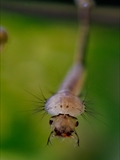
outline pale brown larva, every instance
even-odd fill
[[[79,15],[80,16],[81,24],[81,33],[79,39],[80,39],[77,53],[76,54],[75,62],[74,63],[63,82],[57,92],[57,93],[52,96],[47,100],[46,99],[45,108],[46,112],[52,115],[52,116],[49,121],[52,130],[49,136],[47,144],[51,143],[50,141],[51,137],[56,136],[65,138],[70,137],[75,139],[78,146],[79,146],[79,138],[75,129],[78,125],[78,121],[76,117],[76,116],[80,115],[85,112],[85,106],[83,101],[79,99],[78,95],[78,91],[81,91],[83,84],[85,72],[84,65],[85,51],[87,46],[89,31],[89,19],[90,9],[93,4],[93,0],[77,0],[78,9],[82,7],[82,10]]]

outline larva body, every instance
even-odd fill
[[[76,0],[77,6],[78,4],[78,9],[81,8],[79,15],[81,22],[81,31],[79,45],[78,52],[77,50],[75,61],[72,67],[65,78],[63,82],[58,90],[58,92],[52,96],[47,100],[45,104],[45,108],[46,112],[52,115],[52,116],[49,121],[52,130],[49,136],[47,144],[51,143],[50,142],[50,137],[55,136],[64,137],[62,138],[70,137],[74,138],[77,142],[78,147],[79,145],[79,138],[75,129],[78,125],[78,121],[76,117],[77,116],[83,113],[84,113],[85,109],[84,102],[79,99],[78,95],[81,90],[83,85],[85,69],[84,68],[84,63],[86,48],[88,40],[89,28],[89,15],[90,9],[93,4],[93,0]]]

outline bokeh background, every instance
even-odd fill
[[[51,130],[48,122],[50,117],[48,114],[42,118],[42,113],[32,114],[32,110],[36,107],[36,103],[29,101],[36,101],[35,97],[28,93],[29,92],[41,98],[42,98],[41,89],[46,98],[50,96],[52,92],[55,92],[62,81],[72,63],[78,35],[78,30],[77,11],[74,4],[66,4],[52,3],[29,2],[8,2],[2,1],[1,21],[1,25],[5,27],[8,33],[9,39],[7,44],[1,55],[1,139],[1,160],[64,160],[68,159],[73,160],[92,160],[119,160],[119,126],[118,128],[119,120],[119,76],[118,72],[119,62],[119,37],[118,12],[118,6],[113,2],[113,6],[107,7],[102,6],[94,9],[92,16],[91,32],[86,61],[87,61],[87,69],[88,73],[84,91],[88,93],[87,100],[92,99],[90,104],[88,106],[100,113],[100,115],[94,113],[94,117],[87,118],[88,122],[80,116],[78,117],[79,121],[79,127],[76,129],[80,138],[80,147],[74,147],[75,143],[73,139],[62,140],[58,138],[52,139],[52,146],[46,146],[47,139]],[[29,10],[35,8],[37,9],[42,6],[41,13]],[[105,5],[110,5],[106,0]],[[49,15],[47,12],[49,9]]]

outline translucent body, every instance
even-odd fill
[[[84,104],[82,104],[82,101],[76,96],[75,96],[68,91],[59,91],[59,92],[48,99],[45,105],[45,109],[49,114],[53,115],[66,114],[70,114],[68,115],[73,116],[75,117],[83,113],[84,111]]]
[[[50,125],[52,130],[49,136],[47,144],[49,144],[50,140],[51,137],[56,136],[67,138],[67,137],[71,137],[77,140],[77,144],[79,147],[79,138],[75,129],[78,125],[78,122],[76,116],[80,115],[80,114],[84,113],[85,109],[85,107],[82,101],[77,96],[80,92],[82,88],[84,79],[84,75],[85,71],[84,66],[85,65],[84,61],[87,43],[88,42],[89,26],[89,15],[90,9],[93,4],[93,0],[76,0],[76,2],[78,6],[78,8],[83,8],[78,12],[80,17],[81,23],[81,33],[79,39],[80,39],[78,51],[77,50],[75,61],[73,65],[64,80],[59,89],[57,93],[49,98],[46,102],[45,107],[46,112],[52,115],[52,116],[49,122]],[[74,137],[73,133],[74,134],[76,135]]]

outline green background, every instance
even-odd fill
[[[90,41],[88,46],[87,61],[87,79],[85,87],[85,92],[88,92],[88,96],[92,100],[92,104],[89,104],[91,108],[95,108],[102,116],[95,114],[96,118],[92,117],[88,118],[89,124],[85,119],[80,116],[78,117],[79,121],[79,125],[77,131],[80,138],[80,147],[74,147],[75,143],[73,139],[60,140],[59,138],[52,139],[52,146],[46,146],[47,139],[51,130],[49,126],[49,115],[42,117],[42,113],[32,114],[32,111],[36,105],[35,103],[29,102],[37,99],[24,90],[26,90],[41,98],[40,87],[47,98],[51,95],[51,91],[55,92],[62,81],[73,61],[74,54],[78,30],[78,23],[74,20],[62,20],[43,18],[30,17],[25,15],[9,12],[2,12],[2,26],[4,26],[8,32],[9,38],[7,45],[1,54],[1,132],[1,138],[2,142],[1,149],[1,160],[64,160],[68,159],[73,160],[91,160],[89,159],[98,160],[118,160],[118,100],[119,102],[118,93],[118,68],[119,62],[118,58],[119,48],[119,31],[116,26],[92,24],[91,28]]]

